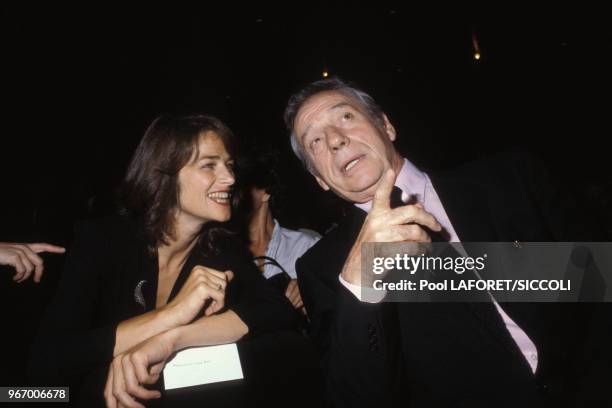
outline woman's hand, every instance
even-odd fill
[[[205,315],[209,316],[221,310],[224,306],[226,286],[234,276],[232,271],[221,272],[213,269],[202,266],[197,266],[192,269],[189,277],[177,295],[173,300],[162,308],[169,314],[174,326],[179,326],[189,324],[198,314],[204,306],[208,299],[212,299],[212,301],[205,311]]]
[[[107,407],[112,408],[126,407],[145,408],[137,399],[144,400],[159,398],[161,395],[159,391],[149,390],[143,386],[156,383],[167,360],[175,351],[176,335],[175,331],[168,331],[157,335],[141,343],[125,353],[115,357],[110,365],[104,395]]]
[[[211,300],[205,311],[207,317],[224,308],[225,290],[229,281],[234,277],[231,271],[221,272],[201,266],[196,266],[192,270],[181,290],[171,302],[152,311],[121,322],[117,328],[115,346],[112,355],[117,356],[126,352],[140,343],[161,333],[191,323],[198,315],[209,299]]]

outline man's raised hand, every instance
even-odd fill
[[[371,210],[365,220],[355,243],[350,252],[341,274],[342,278],[352,284],[361,285],[361,244],[368,242],[431,242],[431,238],[423,226],[433,231],[439,232],[442,228],[438,221],[419,204],[413,205],[407,205],[392,209],[390,205],[390,197],[395,183],[396,175],[393,170],[389,169],[385,173],[375,193]]]

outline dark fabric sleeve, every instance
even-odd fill
[[[298,315],[286,296],[266,281],[255,265],[246,254],[235,255],[236,261],[231,269],[235,272],[235,277],[228,287],[229,298],[228,303],[228,308],[236,313],[249,328],[249,332],[247,336],[251,336],[280,329],[292,329],[297,327],[298,321]]]
[[[519,181],[529,193],[536,207],[555,241],[562,242],[590,242],[605,241],[605,233],[601,224],[601,216],[586,205],[584,200],[580,200],[582,193],[570,185],[566,185],[552,173],[546,165],[535,155],[523,152],[519,152],[511,156],[513,167]]]
[[[81,224],[76,229],[76,240],[68,253],[66,262],[56,295],[43,317],[38,335],[33,346],[29,368],[29,376],[35,384],[72,384],[101,364],[105,364],[111,361],[115,341],[116,323],[99,326],[95,324],[96,307],[100,296],[100,278],[105,274],[111,275],[112,266],[109,260],[113,258],[108,252],[108,240],[91,224]]]
[[[303,256],[296,263],[300,291],[311,321],[310,326],[310,334],[320,354],[327,398],[330,405],[337,407],[385,406],[389,407],[393,405],[396,368],[393,363],[389,345],[387,317],[384,304],[372,304],[361,302],[349,291],[340,284],[333,288],[320,279]]]
[[[573,368],[573,374],[569,381],[573,406],[578,407],[609,403],[610,398],[606,382],[612,375],[612,351],[609,346],[612,342],[612,304],[605,302],[600,303],[579,303],[565,306],[572,309],[572,316],[577,322],[577,341],[574,345],[574,350],[567,352],[571,357],[566,363]],[[539,211],[551,230],[556,241],[567,242],[594,242],[605,241],[605,232],[602,227],[601,215],[586,206],[584,202],[578,199],[579,192],[569,188],[551,174],[549,170],[538,158],[528,154],[523,154],[515,161],[521,163],[517,170],[535,202]],[[591,264],[594,269],[596,273],[597,265]],[[566,324],[571,328],[572,321]]]
[[[573,306],[579,307],[581,312],[584,323],[582,341],[574,358],[575,376],[571,380],[569,389],[573,391],[574,397],[573,407],[608,406],[612,400],[609,389],[609,380],[612,376],[612,352],[609,347],[612,342],[612,308],[610,303],[581,303]]]

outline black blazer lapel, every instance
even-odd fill
[[[530,369],[526,360],[520,349],[509,332],[501,316],[492,302],[474,302],[470,303],[465,303],[466,306],[491,334],[493,338],[497,341],[507,350],[511,353],[518,359],[524,363],[524,367],[528,370]]]
[[[492,211],[489,204],[488,190],[485,185],[468,179],[439,176],[430,176],[432,183],[455,230],[461,242],[497,242],[499,238],[494,225]],[[492,302],[475,302],[464,304],[501,345],[518,358],[525,362],[525,368],[530,369],[522,353],[508,331],[501,316]]]

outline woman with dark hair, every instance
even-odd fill
[[[160,371],[171,354],[186,347],[222,344],[280,329],[293,327],[295,319],[290,303],[267,284],[252,264],[248,252],[237,245],[222,223],[230,218],[233,183],[233,135],[225,125],[211,116],[162,116],[150,124],[129,165],[122,189],[124,208],[121,215],[78,225],[75,243],[69,253],[57,294],[42,322],[40,336],[34,347],[30,371],[35,384],[71,385],[71,400],[90,407],[99,404],[103,395],[107,406],[143,407],[141,402],[160,398]]]

